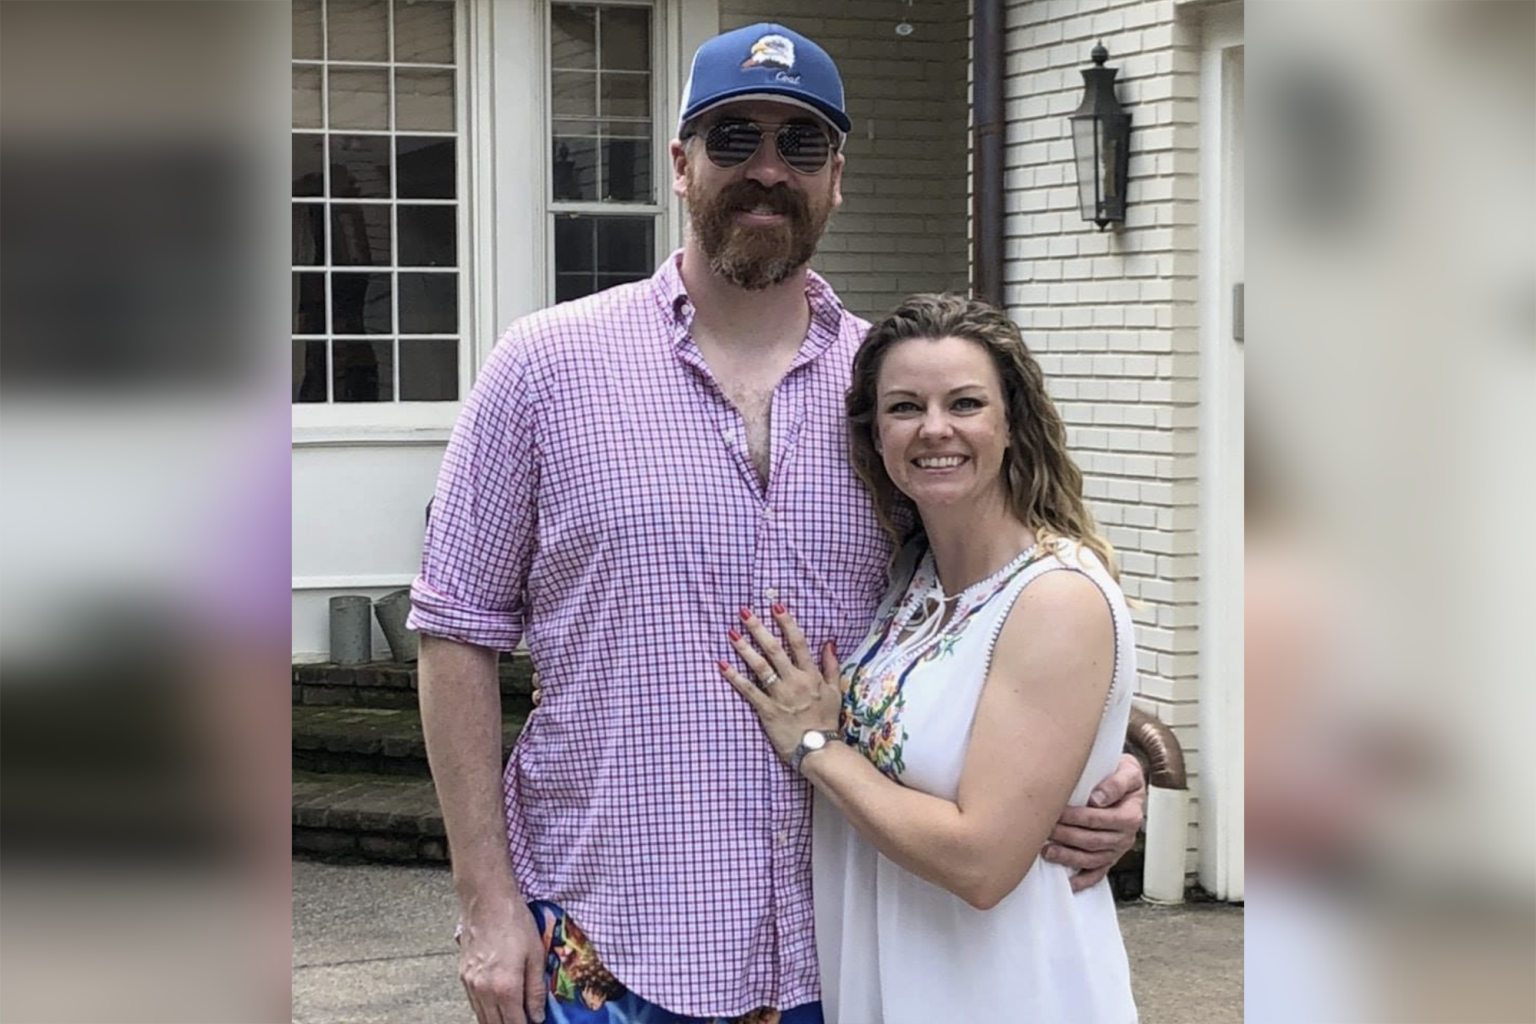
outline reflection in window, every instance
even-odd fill
[[[556,216],[556,302],[568,301],[618,284],[646,279],[653,273],[655,218],[650,216],[637,217],[589,216],[571,214]]]
[[[460,359],[459,254],[457,0],[295,0],[292,6],[293,52],[293,400],[300,403],[457,401]]]
[[[651,203],[654,199],[650,169],[652,124],[650,10],[645,8],[558,4],[551,11],[551,104],[553,131],[551,162],[555,201],[615,201]]]
[[[646,278],[653,273],[660,209],[656,195],[653,82],[653,12],[649,6],[570,2],[551,6],[550,62],[551,130],[549,153],[555,264],[554,299],[566,302],[618,284]]]

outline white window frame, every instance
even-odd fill
[[[667,70],[674,64],[668,52],[670,15],[674,4],[663,0],[549,0],[542,4],[543,25],[541,39],[549,40],[552,29],[552,7],[558,2],[603,7],[626,7],[647,9],[652,12],[651,41],[652,172],[654,200],[649,203],[614,203],[555,200],[547,171],[540,195],[544,203],[545,249],[544,292],[546,305],[555,302],[556,286],[555,237],[551,225],[556,214],[625,217],[650,216],[654,225],[652,262],[655,266],[671,250],[671,211],[667,198],[671,195],[671,166],[667,148],[673,136],[668,109],[671,82]],[[547,170],[554,131],[553,102],[543,104],[543,126],[540,150]],[[546,58],[543,67],[546,90],[553,73],[552,62]],[[672,110],[679,100],[673,99]]]
[[[409,442],[447,436],[472,382],[476,365],[474,340],[479,336],[481,306],[478,272],[485,262],[485,250],[475,229],[480,198],[475,188],[488,137],[476,131],[474,111],[485,102],[483,77],[473,73],[480,56],[481,37],[494,4],[477,3],[473,0],[455,0],[455,56],[456,206],[458,210],[457,259],[459,317],[458,358],[459,401],[422,401],[291,403],[294,445],[334,444],[354,440],[365,444],[394,439]],[[398,206],[399,197],[391,197],[384,205]],[[392,298],[398,315],[398,289]],[[390,337],[399,338],[398,329]]]

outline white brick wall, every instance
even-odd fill
[[[968,285],[967,83],[968,29],[966,0],[928,0],[908,6],[896,0],[720,0],[721,31],[761,21],[775,21],[803,33],[823,46],[840,66],[853,128],[847,145],[843,208],[835,217],[812,265],[830,281],[848,308],[867,318],[884,312],[908,294],[920,291],[965,291]],[[904,38],[893,31],[904,17],[915,29]]]
[[[1199,772],[1196,504],[1197,350],[1198,28],[1175,11],[1173,0],[1090,2],[1019,0],[1009,5],[1006,21],[1005,303],[1035,350],[1068,428],[1070,446],[1084,472],[1093,511],[1120,555],[1125,591],[1142,603],[1135,611],[1141,679],[1137,703],[1174,729],[1193,773]],[[1121,101],[1133,114],[1127,220],[1122,229],[1102,232],[1080,218],[1067,116],[1082,100],[1081,69],[1090,66],[1090,50],[1100,40],[1108,49]],[[1197,824],[1191,826],[1190,849],[1196,848]]]

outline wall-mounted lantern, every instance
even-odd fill
[[[1081,106],[1070,116],[1082,217],[1102,229],[1110,223],[1123,223],[1125,219],[1130,114],[1123,109],[1115,93],[1114,81],[1119,69],[1104,67],[1109,52],[1100,43],[1090,52],[1095,67],[1080,71],[1084,80],[1084,94]]]

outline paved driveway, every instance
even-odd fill
[[[293,864],[293,1020],[298,1024],[459,1024],[473,1021],[456,976],[456,954],[452,940],[457,904],[446,868],[336,865],[297,860]],[[1198,1024],[1242,1021],[1243,918],[1241,909],[1207,903],[1171,909],[1124,903],[1120,912],[1122,929],[1131,957],[1134,985],[1143,1024]]]

